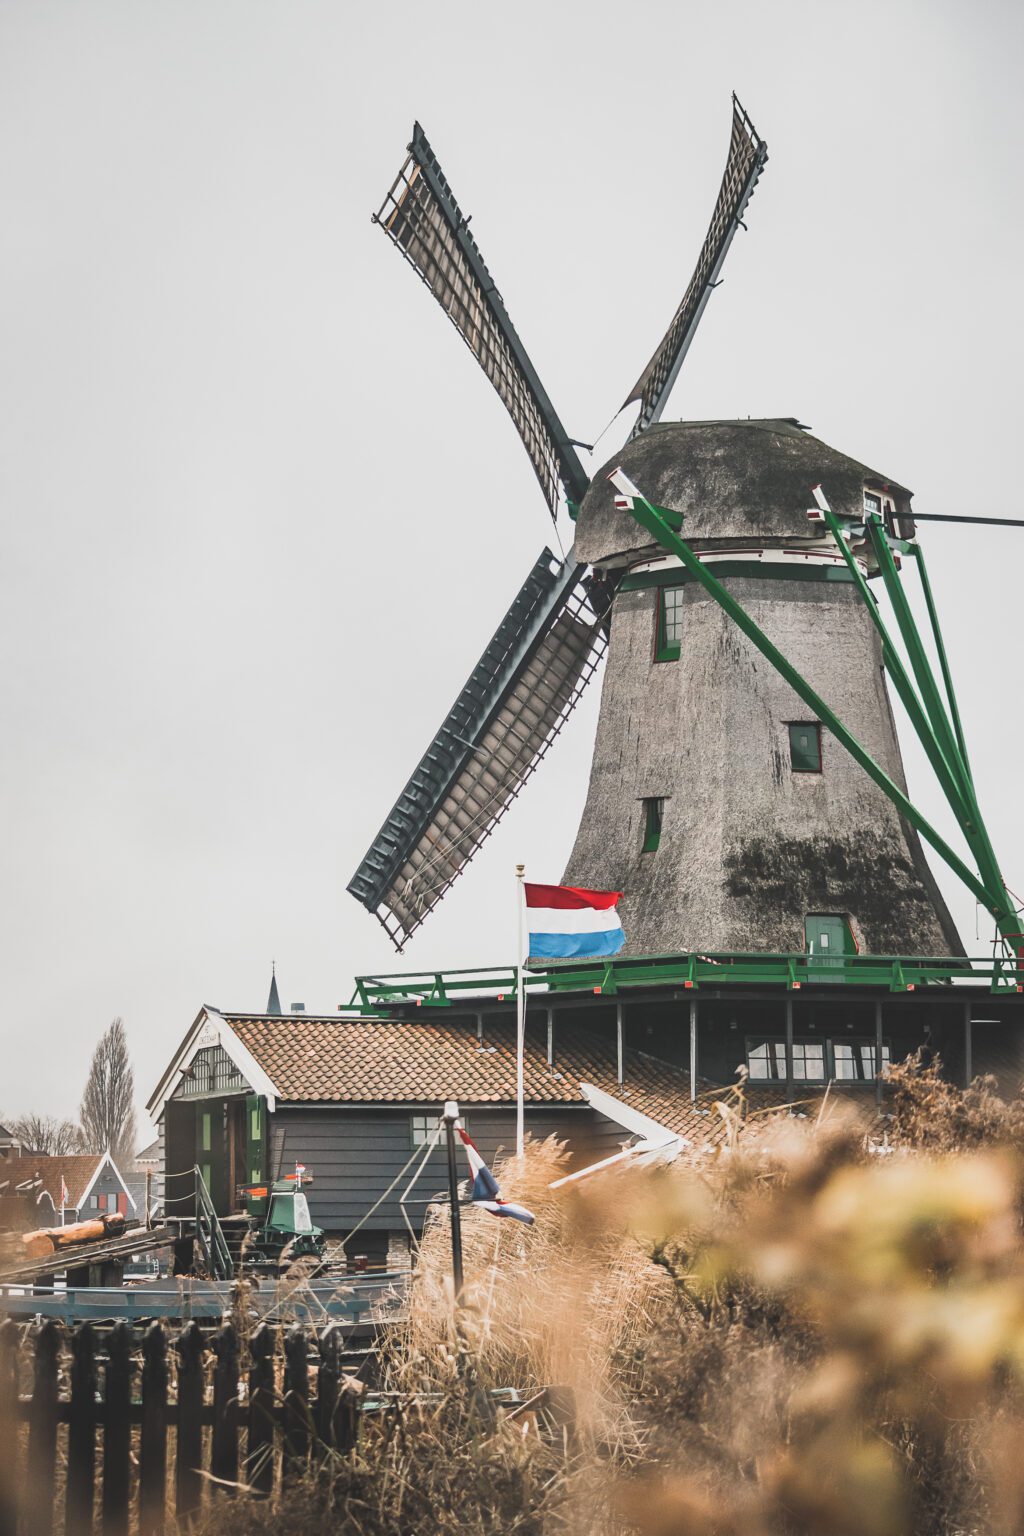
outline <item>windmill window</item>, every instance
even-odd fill
[[[833,1042],[834,1062],[834,1074],[837,1081],[858,1081],[869,1082],[874,1080],[877,1072],[875,1061],[876,1055],[876,1042],[864,1040],[843,1040]],[[883,1043],[881,1050],[881,1072],[885,1072],[890,1063],[890,1048],[888,1043]]]
[[[786,1081],[786,1048],[784,1040],[747,1041],[747,1065],[751,1082]],[[793,1080],[803,1082],[822,1082],[826,1081],[825,1060],[825,1042],[820,1040],[804,1040],[794,1039],[793,1044]]]
[[[875,514],[880,515],[882,510],[882,503],[880,495],[868,492],[864,492],[864,512],[869,515]]]
[[[656,661],[675,661],[680,655],[682,632],[683,590],[682,586],[666,586],[658,588],[657,629],[655,656]]]
[[[805,723],[799,722],[788,724],[792,771],[804,773],[822,773],[821,728],[817,722]]]
[[[660,798],[648,798],[643,800],[644,828],[642,851],[646,853],[655,851],[659,848],[662,826],[664,801]]]

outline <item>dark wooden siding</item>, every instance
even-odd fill
[[[308,1195],[313,1221],[334,1235],[351,1230],[399,1173],[412,1153],[410,1110],[329,1107],[281,1108],[273,1117],[272,1132],[275,1162],[287,1173],[297,1159],[305,1163],[314,1179]],[[538,1140],[554,1133],[570,1142],[572,1167],[615,1150],[628,1134],[585,1106],[526,1111],[527,1133]],[[464,1106],[471,1133],[485,1160],[491,1162],[500,1148],[512,1149],[515,1137],[515,1115],[513,1109]],[[422,1199],[447,1190],[447,1156],[442,1146],[433,1151],[413,1193],[421,1203],[408,1205],[409,1218],[418,1228],[425,1208]],[[366,1231],[405,1230],[398,1201],[411,1176],[411,1169],[366,1225]],[[467,1175],[467,1164],[460,1154],[459,1178]]]

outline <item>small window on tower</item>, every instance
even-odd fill
[[[654,852],[659,848],[662,825],[664,800],[660,798],[648,798],[643,800],[644,820],[644,832],[642,852]]]
[[[864,510],[866,515],[877,514],[881,514],[882,508],[882,504],[881,497],[877,494],[865,491],[864,496]]]
[[[789,732],[791,756],[791,767],[794,772],[813,773],[822,773],[821,740],[821,727],[817,722],[803,723],[789,723]]]
[[[666,586],[658,589],[658,612],[655,657],[657,661],[676,661],[680,655],[682,632],[683,590],[682,586]]]

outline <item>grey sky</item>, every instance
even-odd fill
[[[142,1098],[200,1006],[262,1007],[275,955],[284,1002],[328,1009],[348,997],[355,971],[495,963],[512,958],[512,864],[558,879],[583,801],[598,694],[595,686],[526,794],[401,959],[344,885],[551,528],[525,456],[496,396],[425,291],[369,221],[399,165],[414,116],[424,123],[536,366],[571,432],[588,441],[603,429],[667,325],[694,263],[722,170],[734,87],[769,145],[770,162],[665,415],[670,418],[797,414],[827,441],[915,488],[918,510],[1016,514],[1020,303],[1021,13],[1011,4],[856,3],[389,5],[5,1],[0,7],[0,623],[3,637],[0,1111],[74,1112],[95,1038],[116,1013],[127,1022]],[[1024,533],[934,529],[925,534],[987,818],[1010,885],[1024,886],[1017,654]],[[949,821],[903,732],[912,791],[944,827]],[[974,950],[974,903],[937,869],[967,942]],[[627,415],[599,446],[599,464],[626,434]]]

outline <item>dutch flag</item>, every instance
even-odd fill
[[[471,1203],[497,1216],[514,1218],[528,1224],[534,1224],[535,1216],[523,1206],[502,1200],[497,1182],[467,1133],[458,1125],[457,1130],[465,1148],[473,1181],[470,1196]]]
[[[622,892],[524,883],[529,933],[528,955],[532,957],[561,958],[614,955],[622,949],[625,939],[617,908]]]

